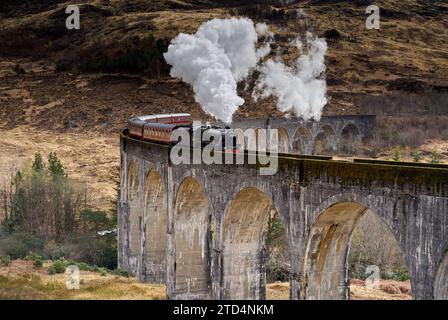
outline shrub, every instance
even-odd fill
[[[64,246],[53,241],[49,241],[45,246],[43,250],[43,254],[46,259],[51,260],[56,260],[67,257],[67,251],[65,247]]]
[[[93,271],[94,267],[84,262],[79,262],[74,264],[77,265],[80,270],[85,271]]]
[[[324,37],[328,40],[337,40],[341,38],[341,34],[338,30],[333,28],[333,29],[326,30],[324,33]]]
[[[44,245],[44,241],[42,238],[31,235],[20,233],[14,233],[6,236],[0,239],[0,247],[3,253],[10,256],[13,259],[22,259],[26,257],[30,252],[37,252],[41,251]]]
[[[401,160],[401,155],[400,150],[399,148],[395,148],[394,152],[393,161],[400,162]]]
[[[39,255],[35,253],[31,253],[27,255],[24,259],[24,260],[31,261],[42,260],[42,256]]]
[[[63,259],[59,259],[55,261],[54,261],[50,267],[48,268],[48,272],[50,275],[64,273],[67,266],[68,265],[67,260]]]
[[[60,61],[56,63],[55,72],[58,73],[70,71],[70,70],[74,68],[69,64],[61,61]]]
[[[17,74],[24,74],[26,73],[24,68],[19,64],[16,64],[14,70],[16,73]]]
[[[431,158],[430,163],[433,164],[439,164],[440,162],[440,156],[437,151],[436,152],[435,150],[430,153],[430,160]]]
[[[41,268],[43,265],[43,261],[41,258],[39,259],[34,260],[34,261],[33,265],[38,268]]]
[[[274,282],[279,281],[284,282],[289,281],[290,272],[289,271],[286,267],[274,259],[270,259],[266,264],[266,281],[269,282]]]
[[[393,270],[388,270],[382,274],[382,278],[386,280],[405,281],[409,280],[410,278],[409,272],[408,271],[405,267],[401,267]]]
[[[10,256],[2,256],[4,255],[0,256],[0,266],[8,266],[10,264],[11,260]]]
[[[110,272],[114,275],[125,277],[129,277],[130,276],[128,272],[125,270],[119,268],[114,270],[113,270]]]
[[[418,151],[416,151],[412,153],[413,161],[417,163],[421,161],[421,155],[420,151],[416,150]]]

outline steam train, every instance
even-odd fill
[[[166,114],[142,116],[131,118],[128,122],[128,132],[129,136],[142,140],[147,141],[170,145],[174,145],[180,142],[178,140],[174,140],[172,136],[173,131],[180,128],[184,128],[188,130],[190,138],[190,145],[193,145],[193,137],[200,135],[195,131],[200,129],[201,145],[203,147],[213,142],[213,139],[208,141],[203,141],[202,137],[206,131],[212,136],[221,135],[221,146],[224,151],[236,153],[240,152],[240,146],[238,143],[237,138],[233,130],[228,128],[223,128],[216,126],[202,126],[193,128],[193,122],[190,114],[186,113],[179,113],[177,114]],[[230,145],[226,144],[227,141],[231,141]]]

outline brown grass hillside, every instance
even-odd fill
[[[2,99],[9,98],[0,109],[3,122],[13,125],[20,120],[27,120],[39,125],[45,118],[45,125],[52,128],[71,128],[70,121],[84,127],[88,119],[101,129],[118,126],[130,115],[143,112],[157,112],[161,110],[191,110],[199,116],[202,112],[194,102],[189,88],[166,77],[169,69],[161,56],[171,38],[182,32],[194,32],[201,23],[214,17],[228,17],[246,12],[256,22],[265,21],[277,35],[272,55],[280,54],[287,61],[296,58],[294,50],[285,50],[285,45],[298,34],[310,29],[320,36],[325,36],[327,30],[336,29],[340,36],[336,39],[328,39],[327,73],[330,101],[325,110],[326,114],[357,113],[365,97],[396,91],[421,93],[425,90],[448,90],[448,55],[446,48],[448,17],[448,4],[444,1],[428,1],[414,0],[398,1],[384,0],[375,2],[382,10],[381,30],[366,30],[365,1],[300,1],[284,7],[284,18],[278,19],[241,9],[241,1],[80,1],[82,28],[78,31],[65,29],[65,9],[69,2],[52,0],[36,5],[30,0],[27,5],[15,5],[15,1],[4,1],[0,8],[3,17],[0,23],[0,34],[2,66],[13,73],[2,77]],[[84,78],[78,71],[97,71],[102,69],[126,72],[120,66],[110,67],[109,65],[130,52],[142,52],[155,55],[143,68],[129,68],[137,77],[116,77],[100,76]],[[30,92],[28,99],[34,99],[40,107],[50,100],[64,100],[59,109],[70,109],[70,118],[65,113],[32,112],[28,120],[25,116],[25,108],[18,108],[11,114],[11,106],[17,105],[8,89],[22,88]],[[256,104],[243,92],[248,102],[237,113],[238,117],[276,115],[272,100]],[[17,76],[14,72],[15,63],[22,65],[26,74]],[[295,11],[300,8],[304,10],[308,18],[297,18]],[[74,75],[55,73],[55,68],[70,71]],[[40,67],[34,68],[30,62],[38,62]]]

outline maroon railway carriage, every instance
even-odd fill
[[[191,115],[186,113],[179,113],[177,114],[172,114],[152,115],[137,117],[130,119],[128,123],[129,135],[143,140],[152,141],[169,144],[173,143],[171,140],[171,132],[177,128],[182,127],[188,127],[192,125]]]

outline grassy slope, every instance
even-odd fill
[[[326,30],[335,28],[342,34],[341,40],[329,41],[327,60],[327,76],[331,100],[325,109],[326,113],[354,113],[358,111],[359,100],[365,95],[380,94],[389,90],[398,78],[407,78],[432,85],[448,87],[448,54],[446,50],[448,19],[448,5],[439,0],[430,4],[419,0],[408,0],[402,1],[383,0],[374,2],[383,9],[381,30],[366,30],[365,25],[365,6],[355,6],[353,1],[303,1],[285,7],[290,13],[301,7],[309,16],[309,21],[293,16],[285,21],[254,20],[267,22],[278,36],[276,40],[282,49],[299,33],[311,28],[321,37]],[[216,7],[216,1],[165,1],[151,2],[134,0],[130,1],[111,1],[108,5],[101,1],[87,1],[81,6],[82,18],[82,30],[78,32],[67,32],[64,23],[65,16],[64,9],[68,2],[50,6],[41,12],[29,14],[23,10],[15,16],[4,19],[0,24],[0,36],[6,54],[35,59],[41,57],[47,62],[65,61],[72,63],[83,63],[90,58],[104,55],[115,57],[132,48],[150,47],[153,39],[170,39],[182,32],[194,32],[201,23],[215,17],[229,17],[237,11],[231,8]],[[248,102],[238,112],[237,117],[276,115],[272,101],[253,103],[249,94],[242,92]],[[196,108],[190,89],[180,85],[184,91],[170,103],[175,109]],[[281,55],[285,60],[290,62],[297,57],[297,52],[291,48],[287,51],[274,50],[273,55]],[[129,109],[138,109],[142,102],[131,93],[127,98]],[[163,76],[158,82],[160,86],[170,91],[173,84]],[[148,108],[157,108],[157,104],[145,101]],[[155,77],[153,69],[144,71],[148,76]],[[118,110],[112,107],[112,114],[122,118]],[[219,4],[231,4],[236,2],[223,1]],[[134,83],[132,88],[137,89],[140,84]],[[82,109],[78,102],[74,107]]]

